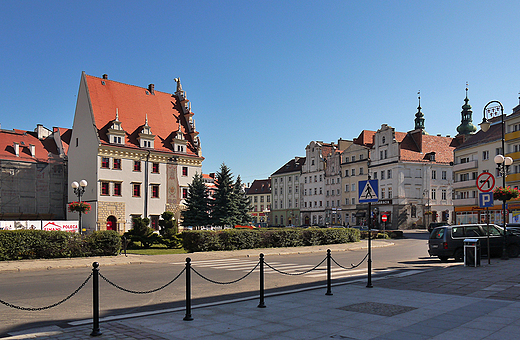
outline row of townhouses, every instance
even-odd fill
[[[50,130],[39,124],[33,131],[0,130],[0,220],[77,220],[79,214],[67,211],[67,203],[80,199],[91,204],[92,210],[83,216],[83,228],[89,231],[111,229],[123,232],[132,228],[132,217],[148,217],[156,230],[161,213],[172,210],[179,221],[188,189],[194,175],[201,172],[203,158],[201,144],[190,103],[177,77],[175,93],[157,92],[153,84],[141,87],[109,80],[107,75],[96,77],[82,73],[72,129],[54,127]],[[485,217],[484,210],[479,208],[477,178],[484,171],[495,175],[495,186],[501,186],[503,178],[494,161],[496,155],[510,156],[514,161],[506,178],[507,186],[520,187],[520,105],[516,106],[511,114],[505,114],[502,106],[488,110],[490,129],[478,129],[473,123],[473,115],[466,90],[456,137],[428,135],[420,102],[410,132],[400,132],[383,123],[377,131],[363,130],[356,138],[328,143],[312,140],[305,148],[305,156],[292,158],[266,179],[254,181],[246,192],[251,198],[253,223],[262,226],[315,225],[322,226],[366,224],[367,206],[359,202],[358,183],[370,178],[379,180],[378,202],[373,204],[377,224],[382,223],[382,216],[386,216],[385,227],[405,229],[442,221],[454,223],[482,222]],[[492,223],[501,223],[503,217],[501,202],[496,200],[489,210]],[[508,204],[508,219],[517,222],[520,214],[520,203],[511,200]],[[210,191],[214,191],[214,174],[202,176]],[[80,198],[71,186],[73,182],[83,183],[84,193]]]
[[[81,200],[91,204],[91,211],[83,215],[82,228],[88,231],[111,229],[123,232],[132,228],[132,217],[150,217],[152,227],[156,229],[161,214],[165,211],[172,211],[179,220],[184,201],[188,194],[188,186],[196,173],[201,173],[202,157],[201,144],[190,103],[179,79],[175,79],[177,91],[173,94],[156,91],[153,83],[144,88],[109,80],[106,74],[101,77],[90,76],[82,72],[72,129],[54,128],[50,130],[39,125],[34,131],[0,130],[0,220],[24,220],[63,219],[78,220],[78,212],[67,212],[67,203],[79,199],[70,183],[82,182],[84,190]]]
[[[508,187],[520,187],[520,105],[514,108],[512,113],[508,115],[495,107],[489,114],[491,125],[488,131],[479,130],[473,123],[473,115],[466,88],[466,95],[461,113],[461,121],[455,137],[426,134],[425,119],[419,102],[414,121],[414,130],[400,133],[385,123],[376,131],[363,130],[356,139],[327,143],[312,141],[305,147],[305,157],[295,157],[272,174],[269,179],[255,181],[247,192],[253,203],[253,223],[284,226],[293,225],[341,226],[366,224],[367,204],[359,204],[358,182],[377,178],[379,186],[378,202],[372,204],[376,223],[381,227],[405,229],[426,226],[432,222],[446,222],[454,224],[484,222],[486,210],[479,207],[477,180],[478,175],[484,172],[491,172],[496,178],[495,186],[502,186],[502,178],[493,159],[497,155],[504,154],[500,143],[505,142],[505,156],[512,157],[514,161],[506,178]],[[502,201],[494,201],[494,206],[489,209],[491,223],[503,223]],[[508,221],[518,221],[520,213],[520,203],[508,203]],[[383,222],[384,215],[388,222]],[[260,191],[259,185],[265,189]]]

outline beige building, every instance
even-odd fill
[[[350,146],[341,153],[341,212],[343,224],[352,226],[365,224],[365,220],[367,205],[358,203],[358,181],[368,180],[368,168],[370,153],[370,148],[373,143],[373,137],[376,132],[364,130],[360,134],[353,142]]]
[[[271,175],[271,192],[273,205],[271,205],[271,224],[276,226],[301,225],[300,214],[301,186],[301,173],[302,167],[305,163],[305,157],[295,157]]]
[[[494,157],[499,154],[503,155],[502,144],[502,123],[501,110],[490,110],[487,114],[491,124],[489,130],[485,132],[480,128],[477,133],[466,135],[465,140],[454,152],[455,163],[453,168],[455,180],[453,184],[454,194],[454,207],[456,214],[455,224],[470,223],[484,223],[486,219],[486,210],[479,207],[479,196],[480,192],[477,183],[478,176],[484,172],[490,172],[494,177],[494,183],[493,188],[503,186],[503,178],[497,168]],[[520,168],[518,164],[520,159],[520,105],[514,108],[512,114],[504,116],[505,131],[505,156],[513,157],[513,163],[509,168],[509,173],[506,177],[506,186],[520,187]],[[489,208],[490,223],[503,224],[503,211],[502,201],[494,201],[493,206]],[[511,200],[508,204],[508,222],[520,223],[520,204]],[[487,183],[483,189],[488,190]],[[469,105],[465,110],[471,109]]]
[[[251,211],[250,212],[252,224],[258,227],[265,227],[269,225],[271,218],[270,219],[271,211],[271,179],[264,179],[262,180],[255,180],[252,184],[250,188],[246,189],[246,195],[250,200]]]

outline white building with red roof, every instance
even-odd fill
[[[140,87],[109,80],[107,74],[100,78],[88,75],[83,72],[81,77],[69,153],[69,183],[85,179],[88,185],[82,199],[92,205],[92,211],[83,217],[83,229],[92,230],[114,229],[123,232],[132,228],[132,217],[150,217],[152,228],[158,229],[157,223],[163,211],[173,211],[178,221],[194,173],[201,173],[202,157],[200,142],[189,102],[178,78],[176,92],[172,94],[155,90],[154,85]],[[69,185],[69,197],[75,197],[73,190]]]
[[[66,156],[71,133],[70,129],[55,128],[51,131],[39,124],[34,131],[16,130],[0,130],[0,220],[47,220],[51,219],[62,220],[66,218],[67,196],[66,186],[67,176],[67,169]]]

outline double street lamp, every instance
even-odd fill
[[[79,183],[75,181],[70,184],[74,191],[74,193],[78,198],[78,202],[81,202],[81,198],[84,193],[86,188],[88,184],[86,180],[82,179]],[[81,235],[82,231],[82,212],[83,211],[79,210],[79,232]]]
[[[494,157],[494,161],[497,165],[498,172],[502,177],[502,185],[504,189],[506,186],[506,177],[510,167],[513,163],[513,159],[510,157],[505,157],[505,132],[504,109],[501,102],[494,100],[486,104],[483,111],[483,118],[482,123],[479,124],[484,133],[488,131],[491,125],[490,121],[486,118],[486,113],[495,115],[500,112],[501,122],[501,150],[504,155],[500,154]],[[502,199],[503,219],[503,240],[502,259],[508,259],[507,248],[507,233],[506,222],[507,218],[506,203],[507,199]],[[496,105],[489,108],[487,108],[493,104]]]

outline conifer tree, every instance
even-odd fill
[[[246,225],[251,222],[251,216],[247,213],[251,210],[250,203],[250,199],[246,196],[240,176],[238,176],[236,181],[234,185],[234,198],[236,202],[237,209],[235,218],[237,224]]]
[[[182,211],[183,223],[184,226],[205,226],[211,224],[209,212],[210,211],[209,198],[209,193],[203,181],[203,178],[201,174],[196,173],[193,178],[192,183],[188,185],[188,196],[185,200],[186,210]]]
[[[214,199],[211,205],[211,216],[213,224],[217,226],[233,226],[236,224],[237,206],[237,202],[235,198],[232,174],[227,166],[223,163],[220,168],[220,171],[216,173],[216,190],[214,195]]]

